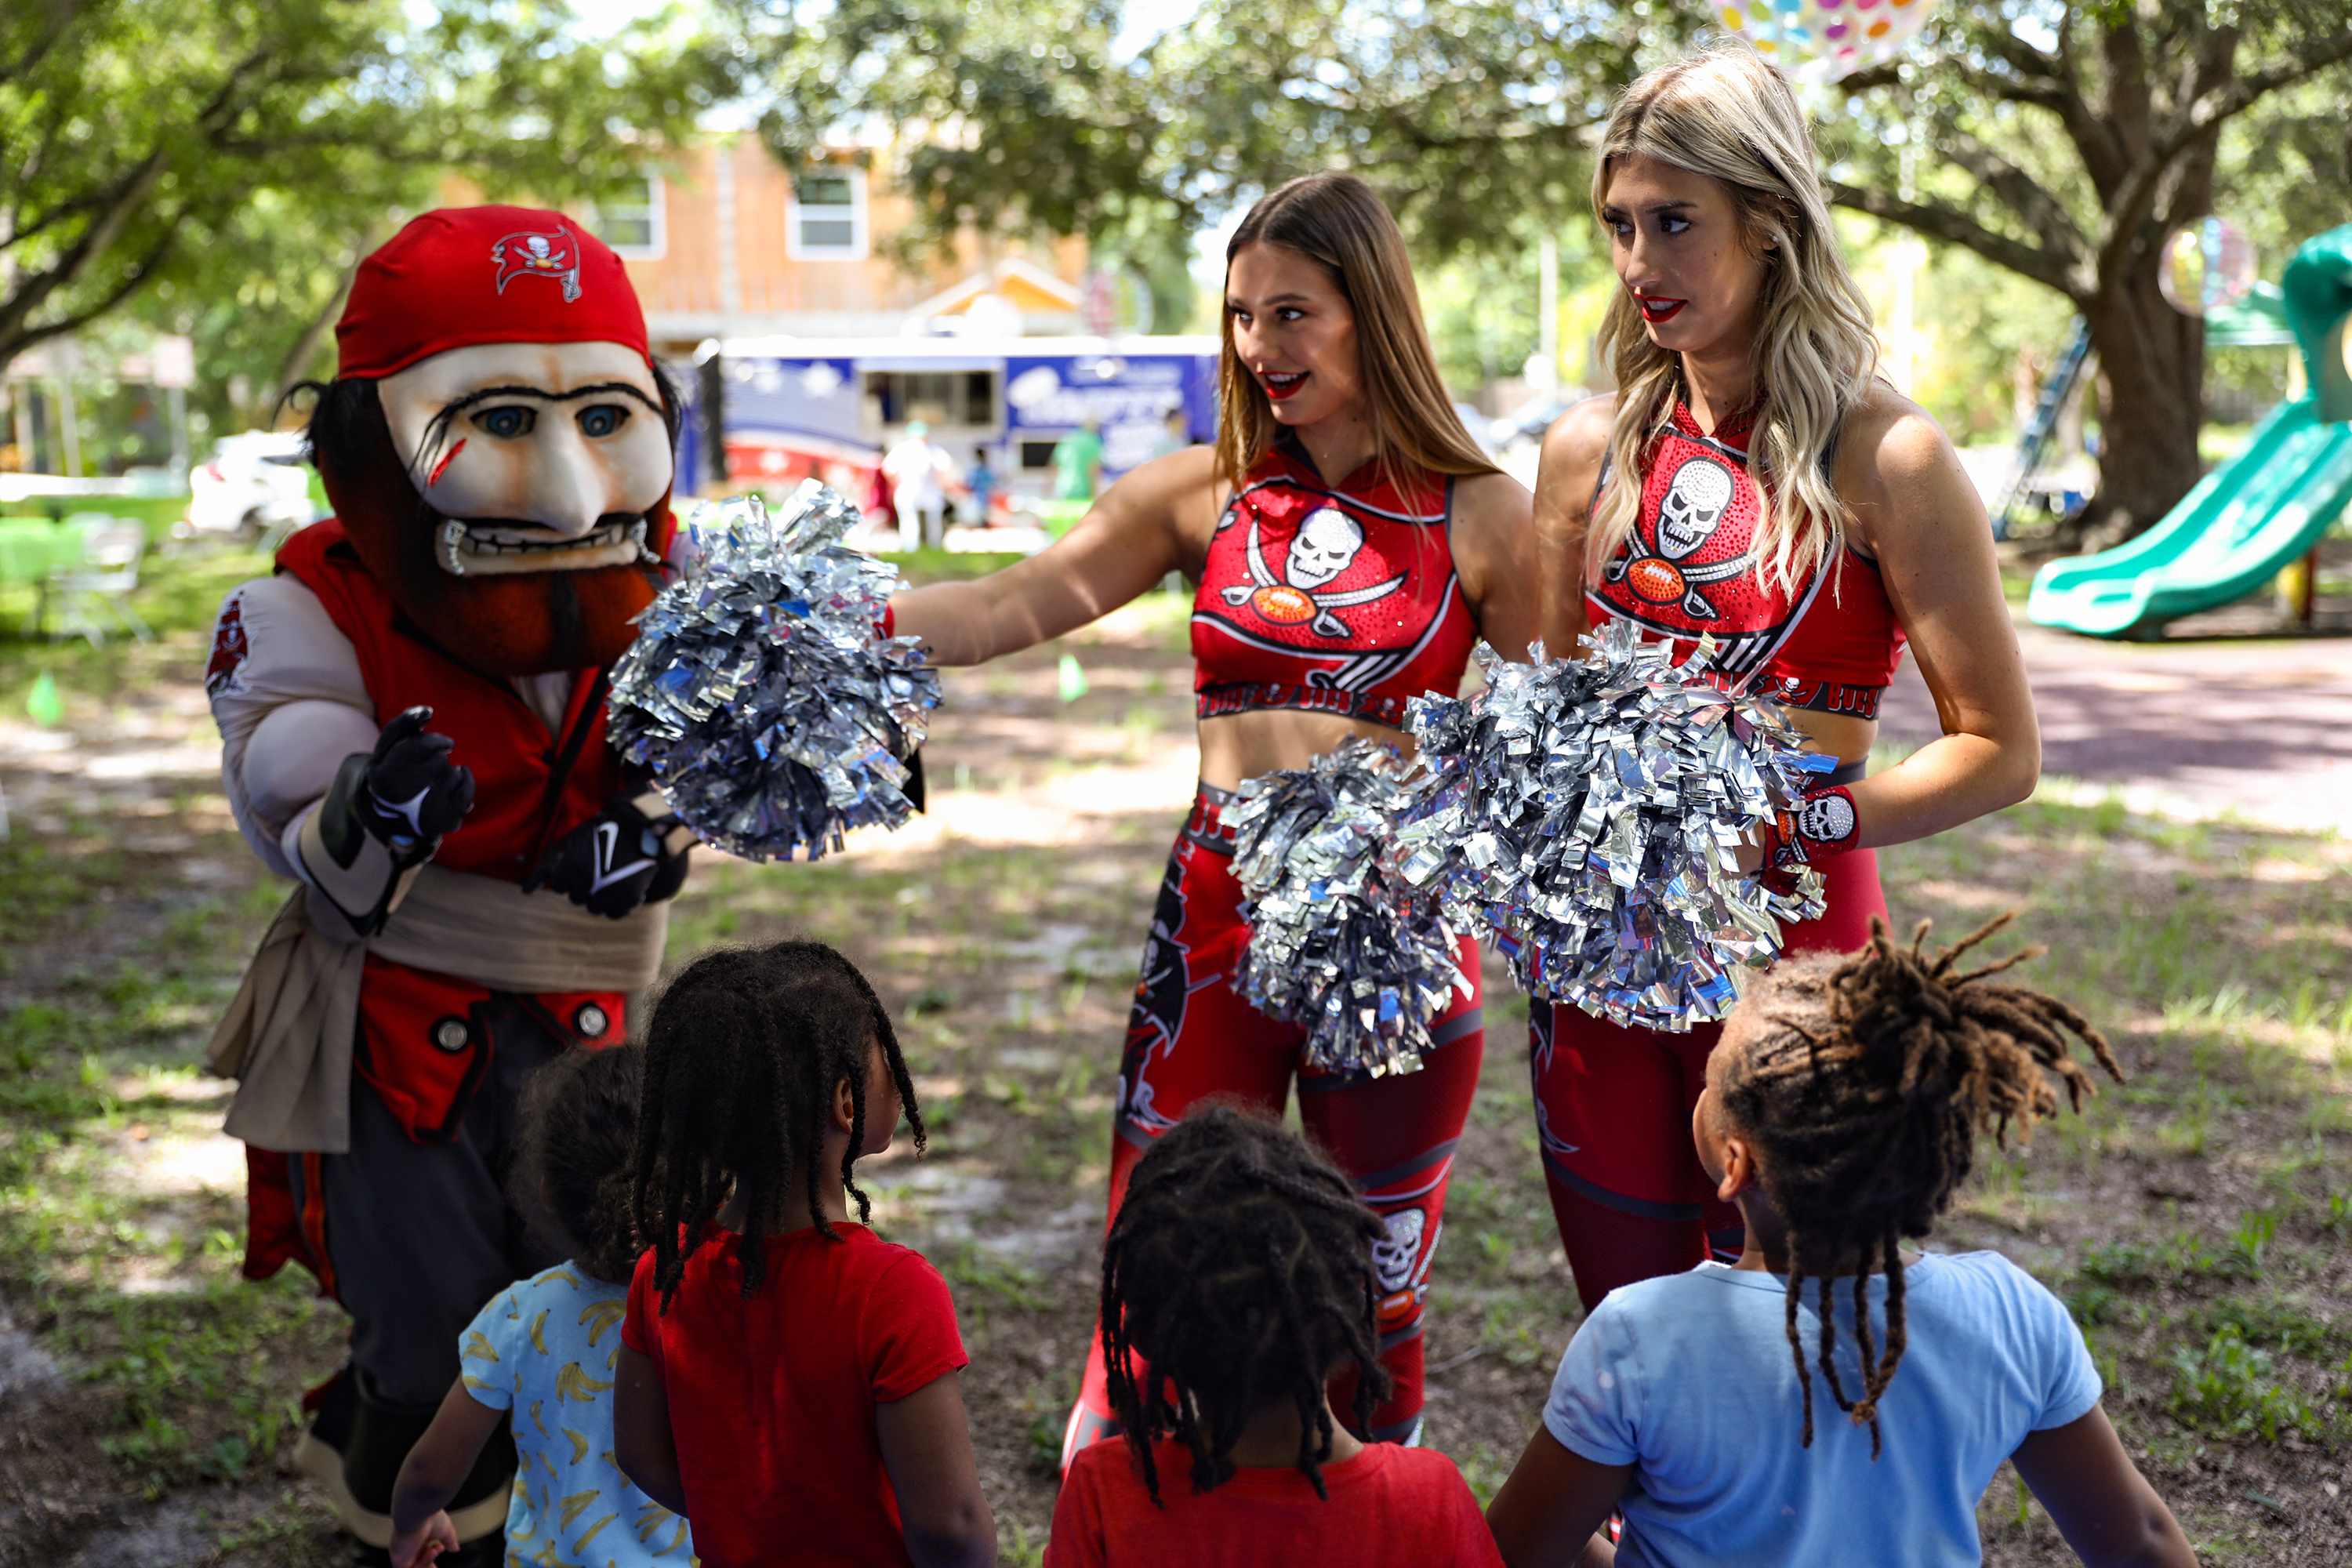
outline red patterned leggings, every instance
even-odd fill
[[[1154,1140],[1201,1100],[1218,1096],[1280,1114],[1296,1079],[1304,1128],[1342,1167],[1387,1226],[1388,1238],[1378,1246],[1380,1357],[1395,1387],[1373,1413],[1373,1438],[1408,1437],[1417,1425],[1423,1403],[1423,1310],[1454,1150],[1467,1118],[1484,1051],[1480,997],[1458,998],[1432,1027],[1437,1045],[1416,1073],[1376,1079],[1315,1071],[1299,1065],[1304,1030],[1259,1014],[1229,983],[1249,938],[1233,862],[1232,834],[1218,824],[1226,794],[1204,786],[1171,855],[1155,910],[1124,1051],[1112,1148],[1109,1213],[1116,1216],[1130,1172]],[[1111,1430],[1103,1354],[1098,1331],[1066,1437],[1064,1461]],[[1461,962],[1475,985],[1479,955],[1475,941],[1463,942]],[[1334,1385],[1334,1408],[1348,1410],[1353,1390]]]
[[[1530,1065],[1542,1160],[1553,1210],[1580,1295],[1588,1310],[1616,1286],[1688,1269],[1712,1254],[1728,1262],[1741,1248],[1744,1230],[1738,1208],[1717,1200],[1695,1153],[1690,1121],[1721,1026],[1706,1024],[1683,1035],[1620,1026],[1570,1005],[1532,1008]],[[1862,849],[1825,862],[1828,907],[1822,918],[1786,929],[1787,951],[1853,951],[1868,940],[1870,916],[1887,913],[1874,852]]]

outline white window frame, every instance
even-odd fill
[[[659,172],[646,171],[642,176],[646,184],[650,240],[645,245],[616,244],[602,232],[604,221],[610,215],[607,208],[591,205],[591,226],[618,257],[631,260],[655,260],[664,258],[667,250],[666,184]]]
[[[855,164],[833,163],[813,167],[808,173],[827,177],[845,177],[850,182],[851,200],[847,205],[803,205],[798,198],[798,176],[794,177],[787,190],[786,256],[795,260],[863,260],[868,256],[867,200],[867,170]],[[802,238],[803,218],[850,222],[852,237],[847,245],[808,245]]]

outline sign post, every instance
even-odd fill
[[[172,449],[172,472],[184,483],[190,465],[185,392],[194,382],[194,342],[186,335],[168,334],[157,338],[152,351],[153,384],[167,393],[167,412]]]

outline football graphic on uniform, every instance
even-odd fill
[[[1303,519],[1286,552],[1282,575],[1278,580],[1265,564],[1261,517],[1253,510],[1245,544],[1245,558],[1252,582],[1222,589],[1223,602],[1237,608],[1245,605],[1265,620],[1283,626],[1308,623],[1315,635],[1338,640],[1353,637],[1352,629],[1331,611],[1375,602],[1395,592],[1407,580],[1403,573],[1366,587],[1327,593],[1323,587],[1345,574],[1361,552],[1366,537],[1362,526],[1337,509],[1323,507],[1311,511]]]

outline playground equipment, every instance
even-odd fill
[[[2077,316],[2068,347],[2044,384],[2033,413],[2021,432],[2014,461],[1990,512],[1995,539],[2007,539],[2013,525],[2013,514],[2054,437],[2060,416],[2089,355],[2091,338],[2087,322]]]
[[[2104,637],[2152,638],[2172,619],[2227,605],[2259,590],[2315,545],[2352,499],[2352,384],[2345,361],[2346,322],[2352,314],[2352,225],[2316,237],[2296,250],[2281,280],[2285,314],[2306,371],[2307,395],[2282,404],[2259,424],[2241,454],[2206,477],[2156,527],[2116,550],[2049,563],[2038,573],[2028,601],[2027,616],[2040,624]]]

